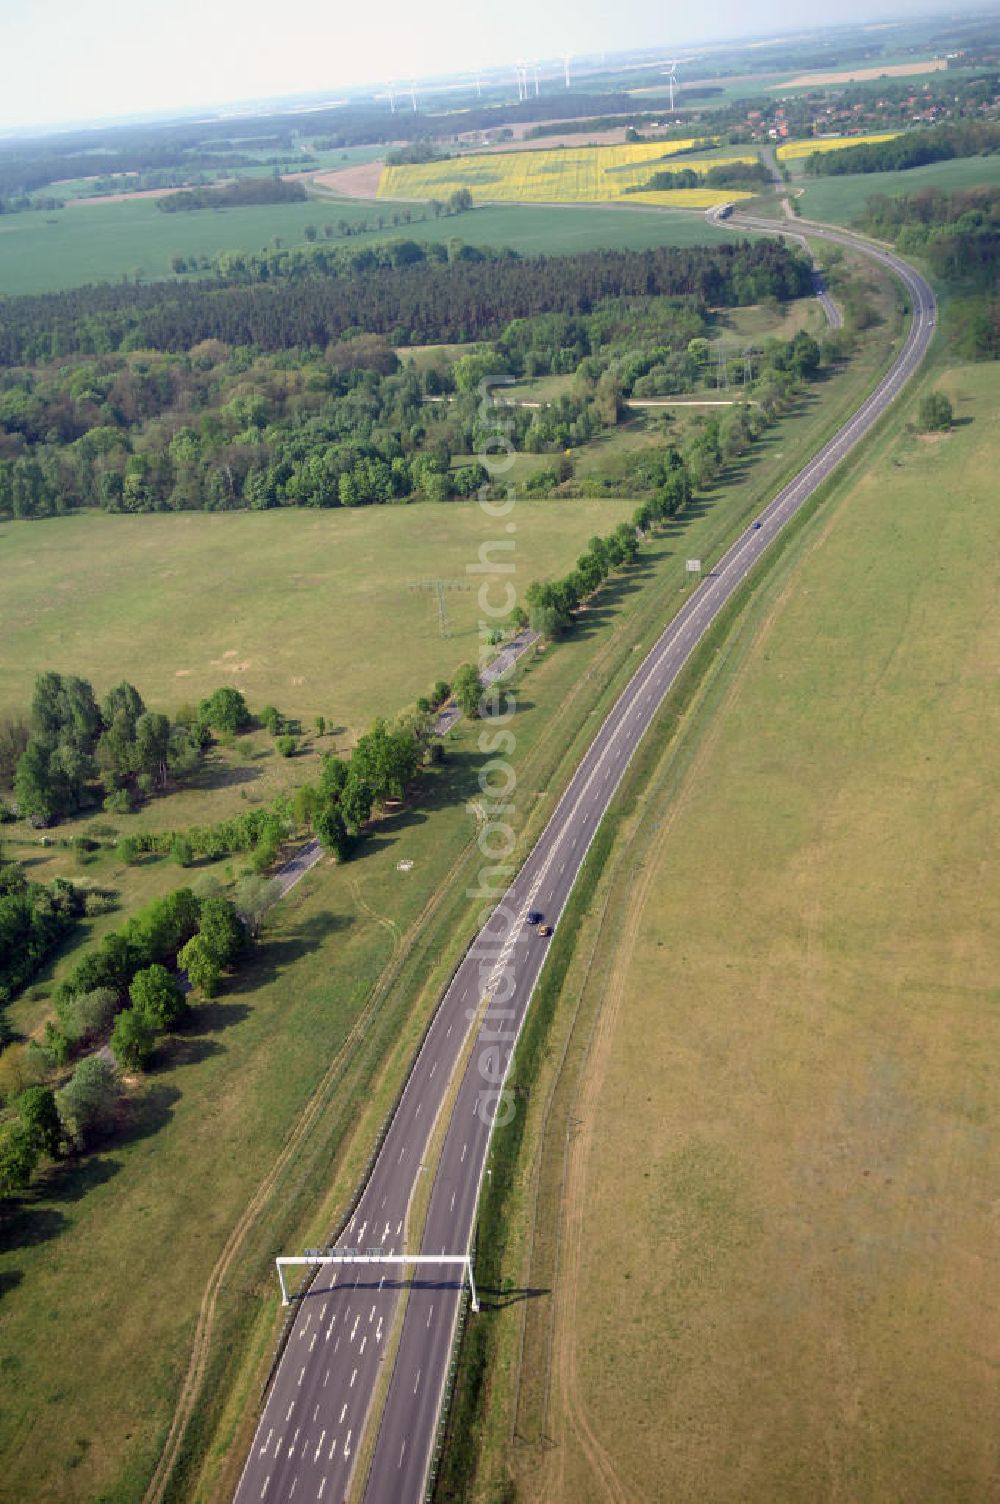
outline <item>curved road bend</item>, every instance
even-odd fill
[[[454,1097],[432,1188],[420,1252],[462,1254],[470,1247],[489,1143],[489,1112],[483,1098],[505,1074],[545,956],[546,941],[524,922],[531,909],[557,923],[601,819],[640,740],[696,644],[778,533],[890,405],[920,364],[933,333],[935,306],[932,290],[918,273],[886,251],[864,246],[904,282],[912,302],[913,320],[896,361],[854,415],[742,533],[684,603],[636,671],[594,738],[524,866],[481,931],[438,1006],[342,1245],[398,1252],[406,1247],[406,1218],[433,1126],[454,1081],[458,1064],[484,995],[492,998]],[[347,1495],[385,1355],[402,1281],[396,1277],[376,1278],[377,1266],[340,1265],[321,1270],[300,1304],[237,1490],[237,1504],[298,1501],[341,1504]],[[364,1491],[365,1504],[417,1504],[424,1496],[462,1298],[458,1280],[445,1270],[440,1279],[413,1280]],[[857,246],[854,237],[809,227],[809,233]],[[747,228],[783,231],[765,221],[747,221]]]

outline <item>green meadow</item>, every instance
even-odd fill
[[[299,203],[194,211],[166,214],[150,199],[76,204],[52,213],[26,212],[0,219],[0,296],[63,289],[97,281],[152,280],[170,276],[171,257],[213,256],[224,250],[252,251],[306,245],[305,227],[333,227],[333,244],[352,247],[402,235],[421,241],[458,239],[476,245],[508,246],[525,254],[556,254],[611,247],[644,249],[664,244],[683,246],[710,243],[729,232],[709,226],[702,214],[632,208],[492,205],[436,220],[421,207],[413,208],[414,221],[393,226],[392,217],[402,206],[324,195]],[[371,228],[345,239],[340,231],[340,221]]]

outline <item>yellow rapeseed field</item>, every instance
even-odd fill
[[[444,199],[460,188],[467,188],[476,202],[604,202],[617,200],[685,208],[702,208],[748,195],[721,189],[697,188],[654,193],[626,193],[628,189],[643,184],[659,166],[703,171],[716,164],[755,161],[755,155],[738,155],[702,160],[665,161],[697,144],[693,140],[471,155],[445,161],[383,168],[378,190],[379,198]]]
[[[806,157],[815,152],[826,152],[869,143],[881,142],[898,137],[903,132],[885,132],[873,134],[831,138],[817,138],[799,141],[786,142],[777,147],[776,155],[779,159],[787,161]]]

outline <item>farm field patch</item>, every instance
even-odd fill
[[[947,69],[947,59],[935,58],[921,61],[903,62],[895,64],[889,63],[854,69],[823,71],[800,74],[784,83],[769,86],[776,88],[807,88],[867,81],[886,77],[897,78],[929,74]]]
[[[876,143],[897,138],[903,132],[883,132],[844,137],[817,137],[801,140],[784,142],[776,148],[776,157],[783,162],[792,162],[819,152],[828,152],[866,144]]]
[[[3,526],[4,580],[0,627],[6,649],[0,675],[0,709],[20,709],[29,703],[34,674],[49,667],[90,678],[99,696],[124,677],[139,686],[149,704],[167,709],[200,699],[221,683],[235,684],[254,707],[273,702],[286,713],[309,719],[318,712],[358,733],[377,715],[392,715],[479,652],[476,587],[464,570],[497,527],[474,503],[421,504],[318,511],[283,509],[261,513],[119,516],[97,513]],[[565,572],[594,532],[607,533],[634,510],[634,503],[620,500],[524,501],[518,505],[518,543],[535,574]],[[439,577],[467,586],[447,591],[449,639],[442,640],[436,594],[424,584]]]
[[[1000,369],[953,367],[940,378],[962,426],[931,440],[896,424],[848,486],[834,516],[819,517],[752,606],[683,742],[666,756],[633,817],[597,950],[586,971],[597,1031],[572,1104],[572,1140],[552,1152],[571,1166],[558,1219],[560,1277],[544,1447],[523,1446],[512,1456],[519,1497],[555,1504],[658,1493],[675,1500],[988,1498],[997,1463],[996,1440],[980,1422],[998,1398],[991,1356],[991,1168],[997,1153],[997,946],[989,902],[1000,875],[983,833],[991,813],[985,761],[1000,729],[989,687],[1000,632],[994,480],[999,451]],[[542,1299],[525,1307],[526,1322],[548,1321]]]
[[[598,147],[473,155],[437,162],[384,168],[378,191],[380,198],[445,198],[458,189],[466,188],[477,202],[491,201],[593,203],[636,198],[665,207],[699,208],[742,195],[721,189],[672,190],[666,193],[632,194],[626,191],[644,183],[658,166],[694,168],[755,160],[753,153],[714,157],[701,163],[694,157],[677,156],[696,144],[693,140]]]
[[[333,224],[336,244],[352,248],[402,236],[425,242],[457,237],[471,244],[510,247],[525,254],[560,254],[607,247],[642,249],[664,244],[691,245],[711,243],[734,232],[709,226],[701,212],[665,214],[631,205],[553,206],[507,204],[438,220],[421,207],[401,210],[398,224],[393,224],[393,205],[329,195],[304,202],[165,215],[149,200],[114,203],[95,202],[52,213],[27,213],[0,217],[0,293],[13,295],[54,290],[140,274],[144,280],[169,277],[172,255],[211,257],[225,250],[259,251],[274,248],[276,237],[286,247],[306,245],[305,226]],[[339,235],[342,220],[353,230],[348,240]]]
[[[946,191],[958,189],[1000,185],[1000,155],[947,160],[909,169],[888,172],[812,178],[804,176],[796,180],[799,192],[797,201],[804,217],[845,225],[849,225],[863,215],[867,198],[877,194],[896,195],[933,187]]]

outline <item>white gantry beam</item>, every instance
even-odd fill
[[[303,1266],[318,1267],[330,1264],[422,1266],[427,1265],[460,1265],[469,1280],[472,1311],[478,1313],[479,1307],[470,1255],[447,1255],[362,1253],[349,1250],[344,1250],[331,1254],[309,1254],[301,1256],[280,1256],[275,1260],[282,1293],[282,1304],[286,1306],[291,1303],[284,1275],[285,1267]]]

